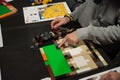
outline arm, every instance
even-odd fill
[[[106,27],[102,27],[101,25],[101,27],[97,27],[92,25],[90,25],[87,27],[79,29],[77,29],[77,35],[79,40],[86,40],[84,39],[89,40],[91,40],[96,43],[99,44],[104,44],[104,45],[113,43],[118,42],[120,42],[120,10],[119,8],[117,15],[118,16],[116,22],[117,20],[117,25],[111,25]]]
[[[87,27],[81,28],[76,30],[76,31],[69,34],[65,36],[65,37],[59,46],[60,47],[66,42],[71,43],[69,44],[75,45],[79,42],[77,41],[84,40],[91,40],[95,43],[102,45],[107,45],[108,44],[120,42],[120,17],[118,17],[117,24],[118,25],[113,25],[106,27],[104,27],[100,26],[102,27],[98,27],[91,25],[90,25]]]
[[[120,41],[120,26],[119,25],[117,26],[113,25],[115,26],[103,27],[97,27],[91,26],[83,28],[77,30],[77,33],[79,40],[86,40],[84,39],[88,40],[91,40],[96,43],[99,44],[108,44],[113,43],[119,41]]]

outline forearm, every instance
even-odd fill
[[[117,26],[113,25],[115,26],[103,27],[99,27],[91,26],[83,28],[77,29],[77,33],[79,40],[91,40],[96,43],[99,44],[103,44],[104,45],[112,43],[119,41],[120,41],[120,34],[119,36],[120,32],[120,26]]]

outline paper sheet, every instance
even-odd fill
[[[59,2],[57,3],[52,3],[44,5],[38,5],[34,6],[24,7],[23,8],[24,19],[26,24],[31,23],[33,23],[45,21],[52,20],[58,17],[62,17],[66,14],[71,13],[71,12],[66,2]]]
[[[0,80],[2,80],[1,77],[1,68],[0,71]]]
[[[2,36],[1,25],[0,23],[0,47],[3,47],[3,43]]]

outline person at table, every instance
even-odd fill
[[[71,14],[67,14],[62,18],[58,18],[54,19],[51,23],[51,28],[54,29],[55,29],[72,21],[78,21],[80,24],[81,25],[80,28],[75,31],[71,33],[66,35],[63,40],[59,46],[60,47],[66,42],[67,42],[72,45],[76,45],[80,40],[90,40],[97,44],[101,45],[106,52],[107,53],[111,56],[113,60],[113,56],[114,58],[116,54],[114,53],[118,53],[120,49],[120,1],[118,0],[86,0],[86,2],[85,2],[76,8]]]

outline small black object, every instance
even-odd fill
[[[59,48],[57,43],[54,43],[54,44],[58,50],[59,49],[61,48]]]
[[[71,53],[67,53],[65,56],[66,59],[69,59],[73,57],[69,54]]]

